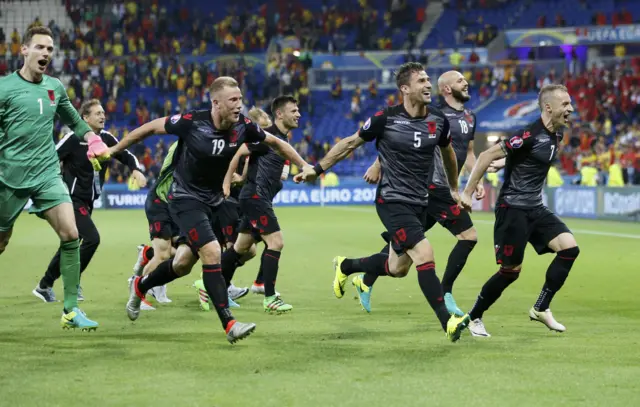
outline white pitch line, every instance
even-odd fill
[[[616,237],[621,238],[636,239],[640,239],[640,235],[599,231],[591,230],[579,229],[575,229],[571,228],[571,231],[576,233],[600,236]],[[375,213],[375,209],[364,208],[360,207],[338,206],[325,206],[325,209],[336,209],[344,211],[348,211],[368,213]],[[493,221],[483,220],[474,220],[474,223],[493,225],[494,223]]]

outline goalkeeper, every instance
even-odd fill
[[[69,192],[62,179],[53,137],[55,114],[59,115],[60,119],[72,129],[75,135],[87,143],[87,155],[89,159],[107,159],[109,155],[108,147],[81,118],[70,102],[63,85],[59,80],[44,74],[51,61],[54,49],[52,32],[47,27],[33,27],[26,31],[21,48],[25,63],[20,70],[0,79],[0,255],[6,250],[16,220],[30,198],[33,204],[28,211],[47,220],[60,239],[60,270],[64,287],[64,306],[61,322],[63,328],[80,328],[84,330],[96,330],[98,323],[89,319],[78,307],[77,299],[80,273],[79,236]]]

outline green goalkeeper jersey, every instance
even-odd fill
[[[163,162],[155,189],[157,196],[165,202],[167,202],[167,195],[170,187],[173,181],[173,173],[174,165],[175,151],[178,145],[179,141],[176,141],[171,145]]]
[[[91,129],[82,119],[71,103],[64,87],[58,79],[45,75],[39,83],[28,82],[17,71],[0,79],[0,184],[16,189],[30,188],[44,183],[60,175],[60,168],[53,138],[54,126],[54,119],[57,113],[61,120],[72,129],[77,136],[81,138]]]

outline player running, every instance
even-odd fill
[[[174,247],[179,235],[179,230],[172,218],[169,209],[167,197],[169,189],[173,180],[173,172],[175,165],[174,159],[179,143],[175,142],[169,147],[156,182],[149,190],[145,203],[145,214],[148,221],[151,246],[143,245],[138,246],[138,258],[133,269],[134,275],[129,282],[136,276],[147,275],[161,263],[176,254]],[[150,289],[150,294],[160,303],[167,303],[171,302],[166,293],[166,285]],[[142,304],[142,310],[154,310],[151,304],[145,299]]]
[[[428,187],[427,180],[433,163],[436,146],[440,147],[453,201],[459,201],[457,186],[457,164],[449,133],[449,122],[441,111],[428,105],[431,101],[431,82],[422,65],[418,63],[406,63],[401,66],[396,77],[397,86],[404,96],[403,104],[387,108],[368,119],[359,131],[337,143],[315,167],[305,169],[293,179],[297,181],[308,181],[314,179],[367,141],[376,141],[382,172],[382,177],[377,190],[376,207],[380,219],[392,238],[391,250],[388,255],[377,253],[367,258],[346,262],[340,258],[335,263],[336,275],[341,277],[334,287],[336,296],[343,297],[346,276],[357,272],[402,277],[407,274],[411,265],[416,262],[420,287],[450,340],[457,341],[470,320],[468,314],[461,317],[450,315],[444,303],[441,283],[436,274],[433,250],[424,233],[428,217],[427,205]]]
[[[65,88],[59,80],[44,74],[53,54],[54,48],[52,31],[45,27],[34,27],[27,30],[23,38],[21,52],[25,59],[22,69],[0,79],[0,254],[6,250],[16,220],[29,200],[34,202],[29,211],[47,220],[60,239],[60,270],[64,287],[64,305],[61,321],[62,328],[80,328],[84,330],[96,330],[99,324],[87,318],[84,312],[79,309],[77,300],[80,272],[79,236],[69,193],[61,177],[59,164],[52,136],[54,128],[54,118],[56,114],[73,130],[75,136],[87,142],[87,157],[105,159],[109,157],[108,147],[81,118],[69,100]]]
[[[249,158],[247,155],[246,160],[240,160],[237,169],[232,175],[230,194],[225,200],[225,204],[234,208],[237,215],[236,223],[232,226],[232,230],[224,232],[221,230],[217,234],[219,241],[224,241],[225,245],[224,250],[232,248],[235,243],[237,238],[242,216],[239,200],[241,189],[247,177],[249,166],[247,165]],[[266,129],[272,126],[272,122],[266,112],[259,108],[253,107],[247,114],[250,119],[262,128]],[[199,305],[202,310],[206,311],[210,311],[210,299],[204,287],[203,279],[199,279],[194,282],[194,286],[197,290]],[[236,287],[231,281],[227,281],[229,285],[228,290],[230,307],[239,307],[235,300],[243,297],[249,292],[249,288],[244,288]],[[256,245],[252,245],[248,251],[236,261],[236,268],[242,266],[256,254]],[[255,293],[260,293],[264,294],[264,284],[257,285],[262,282],[261,271],[259,271],[255,281],[252,285],[251,291]]]
[[[99,198],[104,184],[107,165],[100,166],[96,161],[92,162],[87,159],[88,145],[82,142],[71,131],[61,139],[56,146],[57,154],[62,166],[62,177],[70,193],[74,211],[76,226],[81,240],[80,251],[80,271],[81,275],[88,266],[100,243],[100,235],[92,219],[94,201]],[[92,99],[83,103],[80,109],[80,116],[107,146],[115,146],[118,141],[112,134],[104,130],[105,124],[105,112],[99,100]],[[40,282],[32,292],[37,297],[46,302],[55,302],[56,298],[52,287],[54,283],[60,276],[60,249],[53,258]],[[146,179],[140,170],[138,161],[134,155],[126,150],[112,156],[128,167],[131,172],[131,177],[141,187],[146,186]],[[78,301],[84,301],[82,287],[78,286]]]
[[[281,253],[284,246],[283,238],[278,221],[273,209],[272,200],[282,188],[282,180],[283,170],[286,164],[285,159],[265,145],[257,144],[245,144],[238,150],[229,167],[223,188],[225,195],[229,194],[230,183],[241,156],[250,155],[248,176],[240,194],[240,204],[243,216],[239,234],[234,246],[223,253],[221,266],[225,280],[229,281],[233,278],[238,260],[260,241],[264,241],[266,246],[261,258],[260,273],[262,277],[265,297],[263,301],[264,312],[281,313],[291,311],[293,307],[282,300],[275,290],[275,286]],[[266,130],[287,143],[289,131],[298,127],[300,116],[297,100],[291,96],[279,96],[272,101],[271,110],[275,117],[274,124]]]
[[[273,124],[272,120],[266,112],[259,108],[253,107],[248,114],[253,120],[259,123],[261,127],[266,128],[271,127]],[[264,296],[265,292],[263,274],[262,268],[259,268],[257,275],[251,286],[250,291],[255,294]],[[290,164],[287,159],[283,168],[280,180],[285,181],[288,179],[290,171]],[[257,240],[261,240],[259,233],[252,233],[252,236]],[[247,164],[250,158],[247,156],[243,167],[248,169]],[[232,195],[236,193],[232,187]],[[245,173],[244,178],[245,181],[247,176]],[[276,295],[280,295],[276,290]],[[237,170],[240,171],[240,165]],[[240,164],[242,164],[242,160],[240,160]],[[264,249],[266,250],[266,244]]]
[[[169,206],[173,217],[180,229],[181,240],[175,257],[162,263],[147,276],[135,278],[132,282],[126,309],[129,319],[136,320],[139,315],[141,301],[149,289],[165,284],[190,273],[199,257],[202,261],[204,287],[212,301],[227,336],[227,340],[232,343],[249,335],[255,328],[255,324],[237,322],[228,308],[228,295],[224,278],[221,273],[220,258],[221,249],[214,232],[214,224],[219,206],[224,200],[222,184],[230,162],[239,147],[245,142],[264,142],[279,151],[297,165],[308,169],[312,168],[295,151],[290,145],[267,133],[240,113],[242,97],[237,81],[229,77],[219,77],[210,86],[212,109],[192,112],[154,120],[136,129],[123,138],[117,146],[111,148],[113,153],[154,134],[176,134],[182,144],[174,173],[174,179],[168,195]]]
[[[453,284],[465,265],[468,257],[477,242],[477,233],[468,212],[462,211],[451,195],[444,170],[440,149],[436,148],[432,169],[428,182],[429,195],[427,209],[428,217],[425,229],[430,230],[437,222],[459,240],[450,254],[442,281],[445,304],[449,313],[459,316],[465,315],[458,307],[452,295]],[[459,173],[464,166],[471,170],[476,160],[474,152],[474,139],[476,119],[472,111],[464,108],[464,103],[470,100],[467,82],[462,74],[456,71],[448,71],[440,76],[438,80],[439,93],[443,96],[444,102],[440,108],[449,122],[452,146],[455,152]],[[370,299],[373,285],[378,277],[375,273],[357,274],[352,281],[362,306],[367,312],[371,312]],[[378,183],[380,176],[380,162],[377,160],[367,171],[364,178],[371,183]],[[477,184],[476,199],[484,198],[484,188],[482,184]],[[345,279],[343,275],[336,275],[336,284]],[[385,232],[385,240],[390,241],[389,236]],[[348,259],[351,263],[356,259]]]
[[[566,225],[542,203],[542,189],[551,164],[556,158],[563,130],[568,124],[569,117],[574,110],[566,87],[562,85],[547,85],[541,89],[538,99],[541,115],[537,121],[479,155],[461,198],[461,205],[471,210],[471,195],[487,169],[495,161],[506,157],[504,180],[495,208],[494,240],[496,260],[500,267],[499,271],[486,282],[469,314],[472,320],[470,329],[489,337],[482,321],[483,314],[501,295],[503,291],[519,277],[527,243],[531,243],[538,254],[553,252],[557,254],[547,270],[546,279],[538,299],[529,311],[530,319],[542,323],[552,330],[564,332],[566,328],[555,320],[550,310],[550,304],[555,294],[561,289],[580,251],[574,237]]]

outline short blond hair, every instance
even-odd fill
[[[80,115],[83,120],[85,116],[87,116],[91,113],[91,109],[95,106],[97,106],[101,105],[101,102],[97,99],[91,99],[84,102],[83,102],[80,108]]]
[[[221,76],[223,77],[219,77],[213,81],[209,89],[210,94],[212,95],[220,91],[226,87],[239,87],[238,82],[234,78],[226,76]]]
[[[247,115],[251,120],[255,122],[260,126],[264,128],[272,126],[272,121],[266,112],[260,108],[253,106],[249,111]]]
[[[543,111],[543,105],[547,103],[548,97],[553,92],[558,90],[563,91],[568,93],[568,90],[566,86],[559,84],[550,84],[543,86],[539,92],[538,99],[539,108]]]

